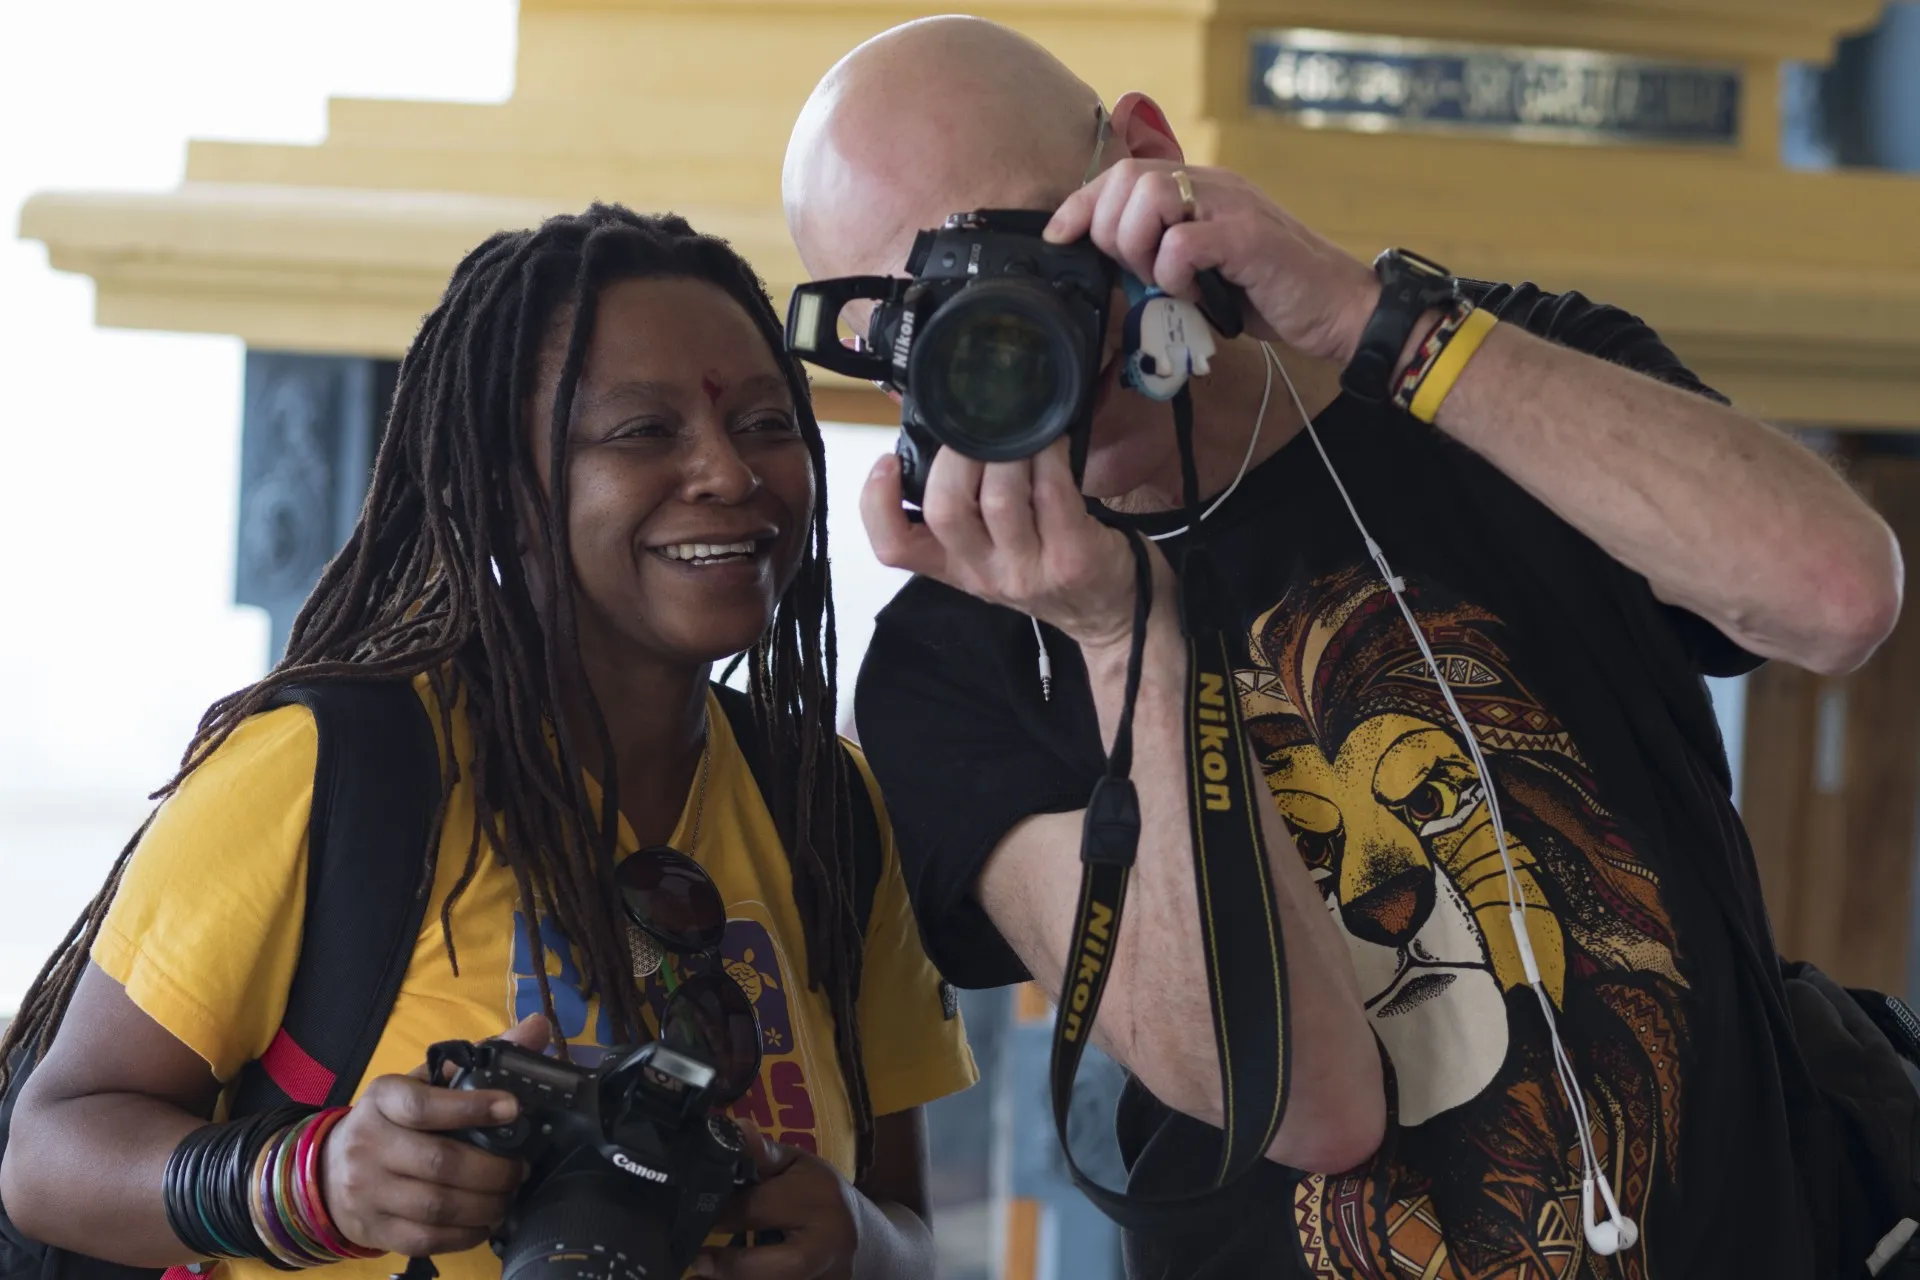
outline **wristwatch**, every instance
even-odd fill
[[[1384,403],[1390,398],[1390,380],[1406,344],[1421,316],[1431,309],[1449,304],[1456,295],[1456,281],[1448,269],[1408,250],[1395,248],[1381,253],[1372,264],[1382,286],[1381,297],[1364,330],[1354,354],[1340,377],[1344,391],[1367,402]]]

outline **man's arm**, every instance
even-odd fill
[[[1899,611],[1903,577],[1899,550],[1889,528],[1816,457],[1749,416],[1501,324],[1471,361],[1440,412],[1438,426],[1479,452],[1616,559],[1646,576],[1660,599],[1692,610],[1749,651],[1826,672],[1847,671],[1863,662],[1891,630]],[[1248,332],[1344,367],[1351,358],[1381,292],[1372,270],[1298,221],[1240,176],[1217,168],[1186,169],[1196,202],[1185,206],[1173,177],[1178,160],[1124,159],[1075,192],[1057,210],[1046,236],[1064,244],[1086,235],[1138,275],[1179,296],[1192,297],[1195,272],[1214,267],[1249,298]]]
[[[1222,1122],[1221,1089],[1207,987],[1188,819],[1183,741],[1186,650],[1180,635],[1170,573],[1156,553],[1156,572],[1162,582],[1151,620],[1134,725],[1136,749],[1132,774],[1140,799],[1142,831],[1119,941],[1093,1034],[1103,1050],[1127,1067],[1164,1105],[1216,1125]],[[1268,1158],[1315,1173],[1345,1171],[1371,1157],[1385,1133],[1384,1087],[1378,1056],[1347,950],[1275,806],[1259,805],[1280,915],[1288,969],[1292,1044],[1290,1102]],[[1012,829],[995,849],[979,878],[976,895],[996,926],[1048,994],[1058,1001],[1079,896],[1081,812],[1032,816]],[[1082,649],[1100,716],[1103,745],[1110,745],[1120,710],[1129,645],[1125,642]],[[1258,762],[1248,759],[1247,777],[1262,778]]]
[[[1618,561],[1646,577],[1659,599],[1703,617],[1747,651],[1833,675],[1857,668],[1889,634],[1899,614],[1903,576],[1900,548],[1889,527],[1823,461],[1779,431],[1725,405],[1502,324],[1493,330],[1444,403],[1436,425],[1483,456]]]
[[[1133,561],[1123,535],[1088,516],[1072,477],[1064,439],[1033,459],[987,465],[945,449],[935,459],[927,491],[925,526],[909,526],[901,510],[897,461],[883,458],[863,494],[862,514],[881,561],[940,578],[960,590],[1040,616],[1080,644],[1107,743],[1117,720],[1131,635]],[[1135,715],[1133,776],[1142,806],[1142,831],[1121,937],[1095,1031],[1100,1043],[1166,1105],[1218,1124],[1222,1108],[1188,828],[1182,742],[1187,655],[1179,632],[1171,569],[1155,550],[1156,592]],[[1362,1007],[1347,949],[1275,809],[1261,808],[1287,949],[1293,1044],[1291,1097],[1270,1157],[1294,1167],[1333,1173],[1360,1164],[1377,1148],[1385,1128],[1384,1088],[1378,1051]],[[974,889],[983,909],[1023,963],[1053,995],[1065,970],[1080,877],[1080,813],[1032,816],[1016,824],[994,849]]]

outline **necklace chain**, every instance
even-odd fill
[[[694,821],[689,834],[687,854],[693,856],[697,847],[704,811],[711,755],[712,738],[710,709],[703,712],[703,741],[695,799]]]

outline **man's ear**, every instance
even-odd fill
[[[1111,112],[1111,130],[1122,154],[1138,159],[1184,162],[1184,153],[1162,109],[1146,94],[1134,90],[1121,97]]]

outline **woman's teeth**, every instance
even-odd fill
[[[751,541],[724,544],[711,544],[695,543],[675,544],[657,548],[657,552],[666,558],[698,565],[716,563],[753,555],[757,545]]]

